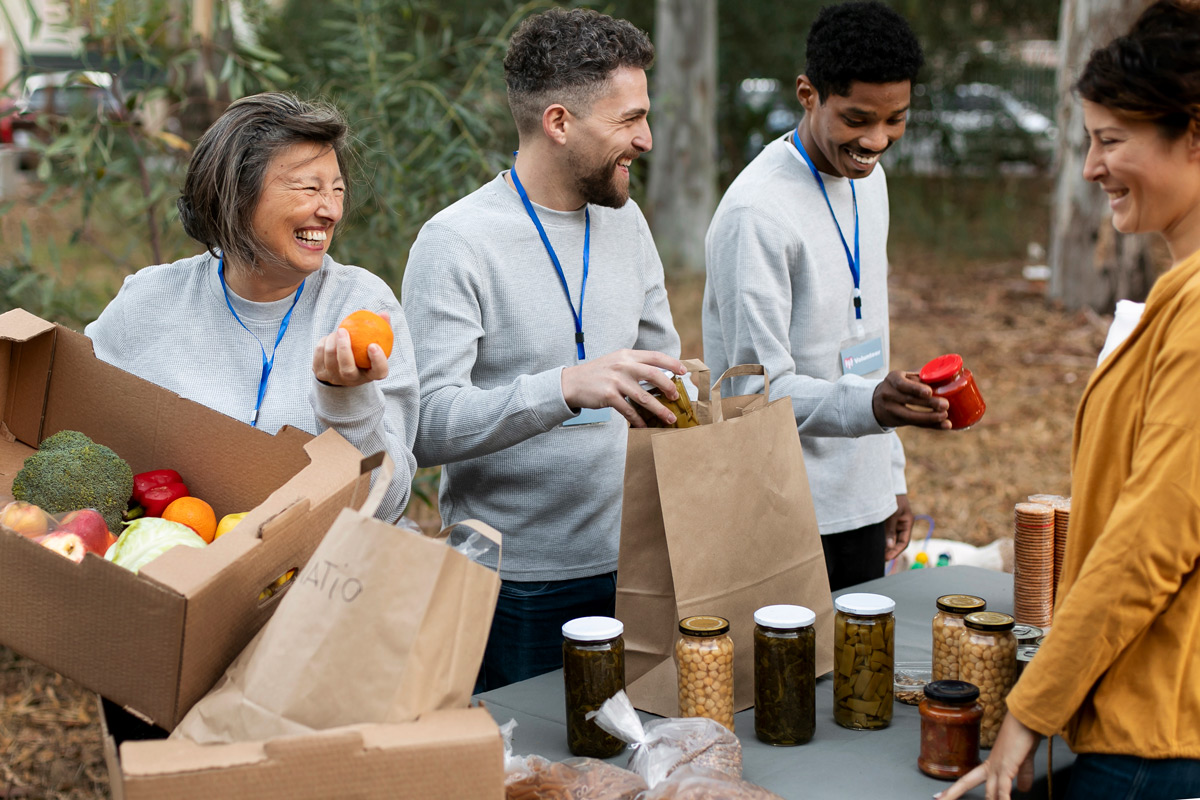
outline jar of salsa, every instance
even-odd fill
[[[563,625],[563,660],[568,748],[574,756],[608,758],[619,754],[625,749],[626,743],[603,730],[594,722],[586,718],[587,712],[599,710],[603,703],[625,687],[623,623],[611,617],[593,616],[573,619]]]
[[[755,611],[754,654],[755,733],[762,742],[778,746],[804,745],[813,738],[815,726],[815,613],[806,607],[795,605],[770,605]]]
[[[978,701],[980,691],[974,684],[958,680],[931,681],[925,688],[925,696],[919,707],[921,726],[921,741],[918,767],[924,773],[934,778],[954,780],[960,778],[980,763],[980,728],[984,710]]]
[[[964,430],[978,422],[984,414],[986,406],[971,373],[963,364],[961,356],[954,354],[946,354],[933,359],[920,369],[919,376],[921,381],[931,386],[934,397],[944,397],[949,402],[948,417],[954,430]]]

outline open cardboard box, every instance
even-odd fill
[[[89,553],[79,565],[13,532],[0,530],[0,643],[56,671],[168,730],[208,691],[272,613],[280,595],[260,601],[260,592],[288,570],[304,566],[342,507],[361,505],[368,481],[359,451],[332,430],[315,437],[289,427],[272,436],[95,359],[90,339],[17,309],[0,316],[0,506],[9,500],[12,479],[41,440],[63,429],[77,430],[109,447],[128,462],[135,473],[168,466],[181,472],[193,494],[210,502],[218,515],[251,510],[239,526],[205,549],[174,548],[135,574]]]
[[[503,743],[497,726],[485,708],[435,710],[410,723],[360,725],[301,736],[282,737],[265,741],[202,746],[185,740],[155,740],[142,737],[162,735],[105,702],[101,721],[113,800],[254,800],[272,796],[300,800],[326,800],[334,797],[361,800],[504,800]]]

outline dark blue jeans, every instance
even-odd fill
[[[1076,759],[1072,768],[1066,800],[1176,800],[1200,797],[1200,760],[1186,759],[1148,759],[1132,756],[1101,754],[1080,754]]]
[[[613,616],[615,612],[616,572],[597,576],[563,581],[541,582],[503,581],[481,670],[475,688],[476,694],[562,668],[562,625],[572,619],[585,616]]]

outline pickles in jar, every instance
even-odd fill
[[[887,727],[890,723],[893,711],[895,601],[882,595],[865,593],[854,593],[835,598],[834,661],[834,719],[841,726],[854,729],[871,730]]]

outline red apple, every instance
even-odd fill
[[[51,520],[50,516],[37,505],[24,501],[14,501],[7,504],[0,512],[0,524],[13,530],[29,538],[34,538],[47,534]]]
[[[56,532],[68,532],[76,534],[81,538],[88,551],[104,556],[105,552],[115,539],[110,533],[102,515],[94,509],[84,509],[71,512],[64,516],[60,522]]]
[[[84,541],[78,534],[57,531],[42,538],[40,542],[43,546],[78,563],[82,561],[87,551]]]

